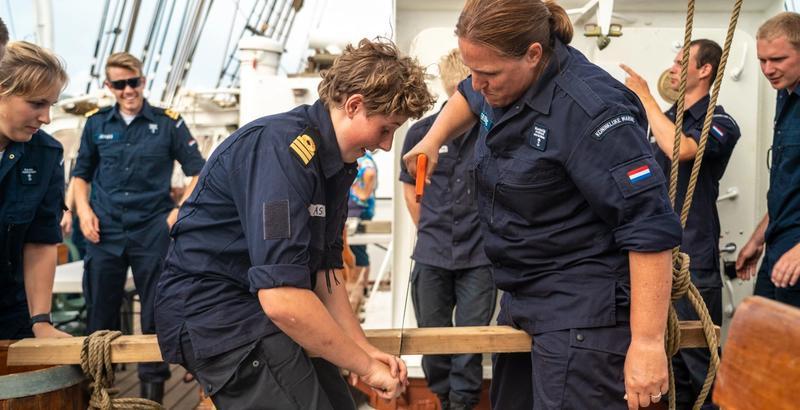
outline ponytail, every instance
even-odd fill
[[[555,36],[561,40],[565,44],[569,44],[572,40],[574,31],[572,23],[564,8],[552,0],[543,1],[551,15],[549,20],[551,29],[551,35]]]

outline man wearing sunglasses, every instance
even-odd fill
[[[177,218],[177,208],[192,191],[205,162],[183,119],[174,111],[151,106],[143,96],[145,81],[140,60],[127,53],[115,53],[107,59],[105,85],[114,95],[117,104],[88,114],[75,166],[72,172],[76,204],[81,230],[87,241],[83,284],[87,307],[87,332],[120,328],[120,305],[123,298],[127,272],[130,266],[141,303],[141,327],[144,334],[155,333],[154,298],[161,267],[169,242],[168,231]],[[171,375],[166,363],[143,363],[138,366],[142,397],[161,402],[164,382]],[[170,197],[171,177],[175,159],[180,163],[185,174],[193,177],[179,203],[175,204]]]

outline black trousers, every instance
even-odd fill
[[[676,408],[680,410],[685,409],[691,409],[702,388],[707,373],[710,360],[710,351],[706,348],[693,348],[691,349],[680,349],[672,359],[675,378]],[[708,309],[713,323],[722,326],[722,289],[718,287],[712,288],[698,288],[701,295]],[[700,320],[698,316],[688,299],[684,297],[674,303],[679,320]],[[711,405],[711,395],[710,392],[706,399],[705,403]]]
[[[299,345],[283,333],[273,334],[252,343],[208,359],[195,359],[187,332],[181,335],[181,346],[184,360],[182,365],[194,375],[209,395],[217,408],[222,410],[231,409],[239,410],[254,409],[297,410],[355,410],[355,405],[346,382],[337,367],[322,359],[308,357]]]
[[[27,304],[23,302],[19,304],[0,308],[0,340],[14,340],[34,337],[30,320],[30,315]]]
[[[164,228],[155,241],[146,247],[129,240],[122,255],[118,256],[105,250],[101,247],[88,242],[86,256],[84,260],[84,276],[83,285],[87,308],[87,334],[103,329],[120,330],[120,311],[121,303],[124,298],[124,288],[127,277],[128,266],[132,271],[136,290],[140,298],[141,310],[141,329],[143,334],[156,334],[154,308],[156,289],[165,255],[169,244],[169,238],[165,223]],[[169,379],[170,373],[168,363],[141,363],[138,367],[139,378],[143,381],[157,383]]]
[[[496,302],[496,292],[490,267],[485,266],[469,269],[449,270],[416,263],[412,273],[412,300],[419,327],[452,327],[455,315],[455,326],[479,326],[488,325],[493,315]],[[442,399],[474,406],[478,404],[483,377],[482,354],[462,354],[460,355],[424,355],[422,361],[422,365],[429,388]]]

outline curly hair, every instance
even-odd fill
[[[5,54],[0,62],[0,96],[31,96],[49,89],[56,83],[63,89],[68,79],[63,62],[54,54],[48,50],[34,44],[23,41],[15,41],[8,44]]]
[[[363,95],[367,115],[400,115],[412,118],[419,118],[433,106],[435,99],[428,90],[425,81],[425,73],[416,60],[409,57],[401,56],[395,44],[388,40],[382,39],[370,40],[362,38],[357,47],[348,44],[341,56],[336,58],[331,68],[322,72],[322,80],[318,88],[319,97],[327,107],[341,106],[348,97],[355,94]]]

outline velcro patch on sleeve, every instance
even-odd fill
[[[316,145],[313,139],[308,134],[301,134],[292,141],[290,148],[292,151],[302,163],[303,165],[307,166],[313,158],[316,152]]]
[[[612,176],[624,198],[629,198],[651,188],[665,183],[664,175],[656,163],[653,157],[647,156],[616,166],[610,170]]]
[[[630,114],[621,114],[613,117],[605,121],[592,132],[592,137],[599,141],[603,139],[607,133],[614,129],[624,125],[632,125],[636,124],[635,118]]]
[[[291,226],[289,204],[289,200],[280,200],[263,203],[262,218],[264,240],[283,239],[290,238],[291,234]]]

